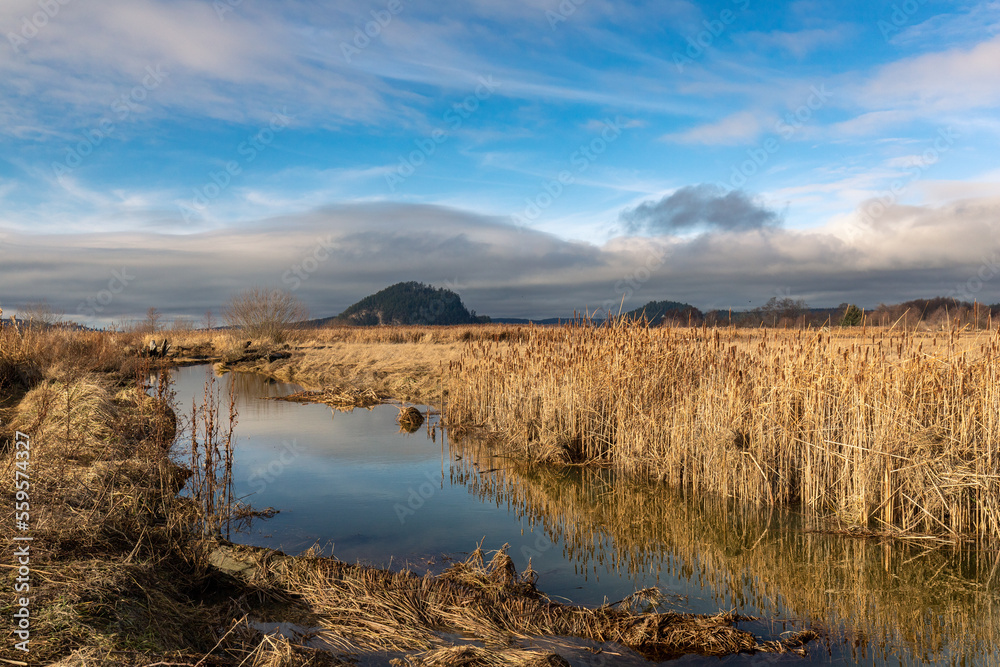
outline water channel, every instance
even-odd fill
[[[491,454],[479,445],[446,437],[434,417],[415,433],[400,433],[393,404],[341,413],[326,406],[268,400],[300,389],[250,374],[229,373],[215,381],[223,396],[234,387],[239,411],[234,464],[234,493],[257,509],[273,507],[280,513],[232,536],[233,541],[297,554],[313,546],[344,561],[437,572],[476,547],[492,550],[507,544],[519,570],[531,561],[540,589],[554,599],[587,606],[616,601],[641,588],[657,585],[666,596],[665,609],[706,614],[733,609],[765,620],[741,626],[767,638],[809,625],[827,637],[810,645],[810,657],[764,654],[717,659],[692,656],[671,664],[1000,664],[1000,552],[922,540],[902,543],[814,532],[815,526],[793,512],[740,507],[726,502],[682,497],[661,485],[626,479],[607,471],[529,467]],[[201,402],[212,367],[196,366],[172,371],[178,414],[189,413],[192,401]]]

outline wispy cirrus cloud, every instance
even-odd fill
[[[686,144],[709,145],[738,145],[750,143],[758,137],[764,128],[764,120],[758,112],[742,111],[726,117],[716,122],[698,126],[679,132],[664,135],[661,139],[670,142]]]
[[[1000,60],[1000,35],[970,47],[964,46],[904,59],[882,67],[859,90],[859,100],[867,105],[918,110],[923,116],[948,111],[965,111],[994,107],[1000,102],[1000,69],[996,65]]]
[[[960,11],[954,14],[946,13],[934,15],[926,20],[907,27],[891,37],[890,42],[894,45],[911,48],[918,47],[928,47],[938,50],[944,47],[966,44],[972,41],[983,41],[1000,34],[1000,2],[992,1],[975,3],[966,11]]]
[[[854,31],[844,24],[831,27],[806,29],[796,31],[746,32],[740,35],[739,40],[749,48],[760,48],[777,49],[797,58],[802,58],[815,52],[824,50],[841,44],[851,37]]]

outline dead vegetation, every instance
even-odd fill
[[[255,372],[283,381],[296,383],[310,390],[354,393],[372,391],[379,397],[439,405],[442,399],[444,371],[450,362],[459,358],[466,343],[482,340],[516,341],[526,339],[528,327],[495,325],[469,325],[465,326],[414,326],[332,327],[290,331],[284,343],[276,345],[266,340],[244,339],[224,331],[170,332],[172,352],[179,359],[195,358],[223,363],[220,369]]]
[[[0,419],[0,475],[12,481],[17,461],[13,444],[15,430],[30,437],[29,531],[14,531],[14,484],[3,484],[0,499],[4,552],[14,553],[16,535],[30,535],[31,634],[28,655],[14,648],[13,640],[0,646],[0,662],[15,664],[97,664],[146,665],[161,661],[176,664],[239,664],[257,645],[231,635],[222,642],[226,625],[250,599],[268,598],[268,592],[247,590],[210,566],[205,554],[211,549],[198,528],[207,522],[204,510],[179,493],[192,472],[171,460],[167,453],[178,429],[167,382],[148,389],[149,365],[122,352],[132,341],[122,335],[21,330],[7,327],[0,330],[0,364],[6,371],[0,393],[4,407]],[[4,589],[13,592],[17,570],[3,565],[0,575]],[[9,619],[14,611],[14,596],[3,596],[0,612]]]
[[[149,359],[129,355],[142,341],[116,334],[17,331],[0,329],[0,394],[4,405],[0,429],[0,475],[13,479],[15,429],[31,436],[32,633],[30,663],[70,665],[273,665],[340,664],[360,655],[390,656],[407,664],[560,664],[557,654],[520,645],[535,635],[556,632],[623,642],[653,656],[691,650],[708,652],[798,650],[808,634],[777,643],[761,642],[733,626],[736,616],[694,617],[634,612],[624,608],[581,609],[553,603],[536,591],[533,574],[518,575],[504,552],[485,564],[481,550],[468,562],[437,578],[372,569],[312,557],[290,558],[274,552],[229,546],[217,536],[237,506],[228,492],[232,447],[223,402],[206,398],[188,420],[174,416],[168,382],[149,389]],[[310,630],[291,638],[261,631],[260,621],[292,623]],[[4,484],[0,497],[0,522],[13,526],[13,487]],[[179,433],[191,439],[185,467],[171,460],[170,447]],[[17,663],[26,657],[7,643],[0,649],[0,660]],[[13,591],[15,570],[3,567],[2,585]],[[14,610],[9,596],[0,601],[0,614],[10,617]],[[13,552],[13,533],[5,529],[2,549]]]
[[[416,432],[423,424],[425,419],[420,410],[413,406],[403,408],[399,408],[400,412],[396,419],[400,426],[401,430],[410,433]]]
[[[578,637],[630,647],[649,659],[663,660],[687,654],[724,655],[740,652],[796,652],[817,635],[807,630],[778,641],[760,642],[750,633],[734,627],[743,618],[730,612],[709,616],[634,611],[630,606],[632,599],[596,608],[576,607],[553,602],[537,590],[533,571],[518,574],[505,548],[494,553],[488,560],[481,548],[437,576],[374,569],[321,558],[276,558],[272,553],[247,547],[232,547],[226,553],[241,566],[240,576],[250,582],[281,586],[300,597],[315,614],[319,625],[312,636],[345,654],[410,653],[403,664],[424,665],[507,665],[550,664],[551,655],[530,647],[531,638],[545,636]],[[455,644],[455,634],[476,644]]]
[[[388,397],[380,395],[372,389],[360,389],[352,387],[339,387],[337,388],[326,388],[320,391],[302,391],[273,399],[301,403],[321,403],[342,411],[349,411],[355,408],[369,408],[385,401]]]
[[[875,534],[934,534],[952,537],[1000,537],[1000,378],[997,374],[1000,340],[996,330],[954,328],[940,332],[915,331],[905,326],[822,330],[648,328],[640,323],[618,322],[612,326],[572,325],[561,327],[500,326],[331,328],[291,332],[284,358],[259,353],[267,344],[233,340],[223,332],[190,332],[177,341],[182,348],[207,344],[232,360],[227,367],[257,372],[321,392],[299,396],[338,407],[365,406],[388,397],[446,408],[450,428],[484,428],[497,435],[497,443],[531,461],[605,465],[656,478],[677,487],[760,504],[793,504],[819,514],[835,516],[847,529]]]
[[[527,339],[512,343],[487,340],[473,341],[449,370],[447,420],[450,425],[482,427],[498,435],[504,446],[527,460],[605,465],[661,480],[677,488],[760,504],[795,504],[811,511],[834,514],[846,523],[880,530],[1000,538],[1000,334],[995,330],[916,334],[903,328],[849,331],[648,328],[642,323],[620,321],[611,325],[527,329]]]

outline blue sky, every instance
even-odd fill
[[[248,284],[293,288],[316,316],[333,315],[357,299],[398,280],[420,280],[459,290],[468,306],[486,314],[541,316],[670,298],[706,308],[754,306],[775,295],[802,298],[819,307],[852,300],[866,306],[941,293],[998,303],[1000,231],[1000,3],[679,1],[532,0],[419,3],[403,0],[324,3],[241,0],[6,0],[0,10],[0,307],[44,299],[73,318],[104,322],[133,317],[154,305],[171,316],[199,317]],[[113,270],[134,278],[109,297]]]

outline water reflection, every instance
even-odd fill
[[[295,384],[282,382],[257,374],[249,373],[227,373],[224,377],[225,383],[224,394],[228,395],[230,391],[234,391],[241,414],[252,414],[258,417],[273,414],[284,413],[289,405],[285,402],[268,400],[289,395],[302,390],[301,386]]]
[[[452,442],[452,449],[479,467],[460,465],[453,479],[487,502],[504,505],[545,528],[553,543],[562,543],[567,557],[587,567],[592,562],[615,569],[681,577],[710,592],[721,607],[756,607],[772,618],[806,618],[812,625],[865,640],[858,650],[869,650],[886,660],[900,654],[909,660],[982,664],[1000,662],[997,646],[1000,639],[1000,553],[992,550],[937,544],[901,543],[811,532],[803,518],[787,511],[759,511],[707,499],[686,498],[659,485],[626,479],[607,471],[526,467],[512,460],[493,457],[481,446]],[[487,476],[478,471],[493,468]]]
[[[777,620],[753,630],[771,636],[806,622],[843,639],[813,651],[810,662],[854,661],[1000,664],[1000,559],[997,552],[919,543],[902,544],[816,533],[792,512],[757,510],[702,498],[687,498],[658,485],[627,480],[606,471],[528,467],[492,454],[478,443],[439,435],[436,415],[413,434],[400,434],[394,405],[339,414],[325,406],[259,399],[292,393],[300,387],[231,372],[219,386],[223,396],[234,387],[240,412],[234,473],[235,492],[257,508],[276,507],[281,513],[234,540],[298,553],[316,543],[341,559],[394,566],[405,562],[442,564],[441,555],[459,556],[484,538],[487,550],[509,543],[519,569],[531,561],[547,594],[585,604],[621,599],[637,589],[655,585],[663,589],[672,608],[704,614],[731,608]],[[210,369],[188,368],[175,372],[175,388],[180,408],[201,397]],[[720,662],[748,664],[755,658],[740,655]]]

